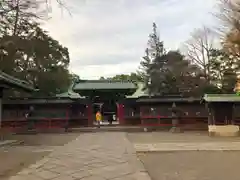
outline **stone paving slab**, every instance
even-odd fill
[[[61,146],[2,146],[4,147],[0,147],[0,149],[4,152],[13,152],[11,153],[20,152],[37,152],[35,153],[42,152],[51,152],[60,147]]]
[[[17,175],[10,178],[10,180],[77,180],[81,179],[88,180],[112,180],[110,179],[118,180],[122,179],[127,180],[150,180],[149,176],[142,164],[137,158],[135,149],[126,137],[126,134],[122,132],[110,132],[112,133],[104,132],[98,133],[90,133],[82,134],[75,140],[63,146],[58,148],[48,156],[18,173]]]
[[[5,141],[0,141],[0,147],[8,145],[10,145],[14,144],[18,142],[17,140],[3,140]]]
[[[223,150],[228,151],[226,150],[233,151],[240,151],[240,142],[206,142],[190,143],[176,142],[174,143],[160,143],[150,144],[152,143],[144,144],[134,144],[134,146],[137,152],[148,152],[167,151],[225,151]]]

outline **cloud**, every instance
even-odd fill
[[[95,78],[106,75],[113,75],[119,73],[129,73],[137,68],[141,58],[147,45],[148,35],[152,30],[152,22],[156,22],[158,26],[161,39],[164,41],[165,45],[168,49],[177,49],[181,43],[189,38],[190,32],[204,24],[209,25],[214,24],[214,17],[209,13],[214,11],[215,0],[210,0],[206,1],[200,0],[147,0],[103,0],[68,0],[68,6],[73,16],[69,16],[66,12],[62,14],[60,9],[56,8],[56,4],[52,4],[53,8],[52,17],[48,22],[43,25],[55,39],[59,40],[63,45],[69,48],[71,60],[70,69],[82,77],[91,78]],[[103,69],[99,71],[95,69]]]

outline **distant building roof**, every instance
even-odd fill
[[[182,103],[180,102],[192,103],[194,102],[199,103],[201,102],[201,98],[189,97],[182,97],[166,96],[161,96],[163,97],[157,96],[154,96],[150,97],[143,97],[138,99],[137,102],[142,103],[169,103],[178,102]]]
[[[67,97],[71,99],[74,99],[85,98],[81,96],[77,93],[72,93],[68,91],[69,92],[60,93],[62,94],[57,94],[56,97],[61,98],[67,98]]]
[[[104,80],[81,80],[73,86],[73,90],[75,91],[86,90],[107,90],[105,89],[114,90],[131,89],[137,89],[136,85],[133,82],[129,81],[122,81]]]
[[[205,94],[203,98],[203,100],[205,100],[207,102],[240,102],[240,96],[239,96],[235,94]]]
[[[5,99],[3,100],[3,104],[12,104],[16,105],[25,104],[65,104],[69,103],[69,104],[77,102],[85,104],[88,103],[88,99],[72,99],[63,97],[61,98],[52,97],[38,98],[24,98],[20,97],[22,98],[11,98]]]
[[[57,94],[56,97],[61,98],[65,98],[76,99],[85,98],[85,97],[80,95],[79,93],[73,92],[73,88],[75,84],[74,81],[70,86],[67,92],[61,93],[62,94]]]
[[[16,78],[5,73],[1,71],[0,72],[0,86],[2,86],[4,88],[14,87],[24,89],[22,90],[32,91],[36,90],[33,86],[33,85],[27,82]]]

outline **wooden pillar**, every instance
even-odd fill
[[[143,112],[142,114],[143,110],[143,107],[141,105],[139,109],[140,109],[140,114],[139,112],[140,116],[140,124],[143,125],[144,123],[142,118]]]
[[[124,120],[124,105],[122,103],[118,103],[117,106],[117,110],[119,122],[120,125],[121,123],[121,125],[125,123]]]
[[[69,125],[70,113],[71,105],[67,105],[66,111],[66,115],[65,119],[66,117],[65,122],[65,131],[68,131]]]
[[[93,126],[93,108],[91,103],[87,105],[87,110],[88,122],[88,126]]]
[[[213,108],[211,104],[205,104],[206,109],[207,107],[208,113],[208,125],[214,125],[215,124],[214,119],[214,112]]]
[[[231,118],[232,116],[231,123],[233,125],[235,125],[235,112],[236,104],[234,103],[232,107],[232,114]]]
[[[4,89],[0,88],[0,129],[2,126],[2,102],[3,90]]]
[[[208,108],[208,125],[213,125],[213,120],[212,117],[213,119],[212,113],[210,108]]]

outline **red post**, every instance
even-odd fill
[[[124,120],[124,105],[122,104],[118,104],[117,106],[117,110],[118,114],[119,124],[123,125],[125,123]]]
[[[87,111],[88,121],[88,126],[92,126],[93,124],[93,115],[92,104],[88,104],[86,107]]]
[[[69,127],[70,113],[71,105],[69,105],[68,107],[67,105],[66,116],[65,129],[66,131]]]
[[[143,109],[140,105],[140,119],[141,123],[139,124],[143,125],[143,118],[142,120],[143,113]]]

